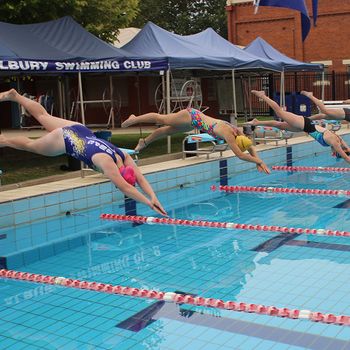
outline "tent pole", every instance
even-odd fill
[[[166,94],[166,83],[164,74],[164,70],[162,76],[161,74],[162,88],[162,95],[163,101],[162,99],[161,107],[158,112],[159,113],[166,114],[166,103],[167,99]]]
[[[284,69],[281,73],[281,77],[280,90],[280,106],[283,107],[284,107],[285,100],[284,97]]]
[[[249,74],[248,79],[248,88],[249,104],[249,110],[250,118],[252,118],[253,114],[252,110],[252,106],[251,91],[252,90],[251,85],[251,77]]]
[[[283,107],[286,107],[286,97],[285,82],[285,71],[283,71]]]
[[[110,94],[111,108],[110,113],[112,128],[113,130],[115,127],[115,122],[114,118],[115,114],[114,101],[113,97],[114,95],[113,78],[111,74],[109,76],[109,82]],[[108,122],[110,122],[109,120]],[[108,126],[109,128],[109,125]]]
[[[322,74],[322,82],[321,93],[321,97],[322,101],[324,101],[325,95],[325,73],[323,69]]]
[[[59,102],[59,115],[60,117],[65,119],[65,116],[63,104],[63,88],[61,78],[59,75],[57,82]]]
[[[78,77],[79,93],[80,107],[82,120],[82,124],[86,125],[85,124],[85,120],[84,105],[83,97],[82,82],[82,78],[81,73],[79,70]]]
[[[237,106],[236,95],[235,78],[235,71],[236,70],[232,69],[232,86],[233,98],[234,116],[235,120],[235,124],[237,124]]]
[[[169,114],[171,113],[170,108],[170,70],[169,68],[166,72],[166,113]],[[171,136],[167,136],[167,153],[170,154],[171,152]]]

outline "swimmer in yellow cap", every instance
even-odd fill
[[[190,131],[194,128],[203,133],[207,133],[217,139],[226,141],[236,156],[241,159],[256,164],[258,171],[268,174],[271,172],[266,164],[260,159],[254,146],[251,140],[247,137],[235,126],[225,121],[213,118],[193,108],[186,108],[175,113],[167,114],[149,113],[138,116],[132,115],[121,124],[123,128],[140,123],[152,123],[164,125],[154,131],[145,138],[140,139],[135,149],[136,151],[140,151],[151,143],[156,140],[176,133]]]

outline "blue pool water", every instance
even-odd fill
[[[22,271],[75,278],[141,288],[190,293],[207,297],[338,314],[350,315],[350,238],[283,234],[269,232],[158,225],[142,225],[134,226],[130,223],[104,222],[98,219],[99,214],[105,212],[119,213],[121,209],[119,205],[109,205],[92,210],[80,210],[77,216],[61,216],[22,227],[22,233],[26,235],[26,243],[16,239],[1,245],[2,253],[9,256],[8,263]],[[339,326],[213,309],[170,304],[134,298],[32,283],[0,279],[0,349],[209,349],[350,349],[350,328]],[[350,231],[350,205],[346,197],[314,196],[262,193],[237,193],[229,194],[209,191],[212,181],[172,190],[187,198],[191,194],[190,200],[171,203],[170,216],[176,218],[329,229]],[[228,185],[238,184],[325,189],[349,189],[350,174],[328,173],[297,173],[275,172],[270,176],[257,176],[251,180],[228,178]],[[60,240],[49,245],[47,237],[56,226],[60,226]],[[339,163],[318,159],[317,164],[344,166]],[[160,194],[162,202],[172,197],[169,191]],[[300,161],[299,165],[312,165],[313,159]],[[44,239],[39,228],[45,225],[46,229]]]

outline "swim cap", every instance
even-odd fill
[[[241,135],[240,135],[236,137],[236,142],[238,146],[242,152],[246,151],[251,145],[252,147],[252,142],[248,137]]]
[[[133,168],[134,167],[128,166],[123,166],[119,168],[120,173],[126,182],[127,182],[133,186],[135,185],[136,181],[136,177],[135,172]]]

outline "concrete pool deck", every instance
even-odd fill
[[[83,178],[80,175],[80,170],[66,175],[65,174],[63,179],[29,186],[22,187],[19,184],[17,188],[13,188],[14,185],[9,189],[0,192],[0,203],[51,193],[110,181],[102,175],[97,173],[93,173]],[[139,164],[141,170],[145,175],[156,172],[166,170],[173,169],[220,159],[228,158],[234,156],[231,150],[223,152],[222,158],[218,152],[209,155],[209,159],[204,155],[190,157],[182,159],[182,153],[168,155],[163,157],[155,157],[153,163],[142,165],[142,157]],[[3,134],[14,136],[20,134],[24,136],[35,137],[41,136],[46,131],[40,130],[13,130],[9,131],[3,131]],[[285,147],[285,143],[282,139],[277,146],[274,142],[260,143],[257,147],[257,151],[263,151],[275,148]],[[297,136],[288,140],[288,146],[292,146],[300,143],[315,142],[310,136]],[[345,124],[337,133],[341,135],[350,133],[350,129]],[[117,133],[126,130],[130,133],[131,129],[118,129]],[[176,159],[164,160],[168,157],[177,157]],[[153,129],[143,129],[143,132],[151,131]],[[133,128],[137,134],[140,128]],[[147,162],[151,162],[150,157]],[[45,182],[45,179],[40,180]]]

